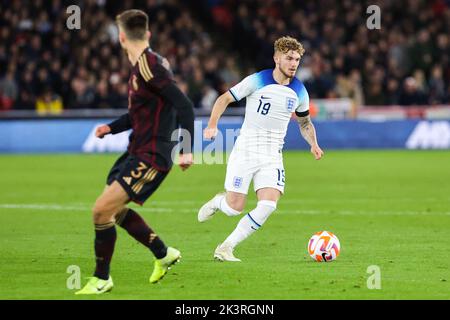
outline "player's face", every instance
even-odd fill
[[[279,55],[276,59],[277,66],[278,66],[280,70],[285,76],[289,78],[293,78],[294,77],[300,62],[300,54],[295,51],[291,50],[286,53],[279,53]]]

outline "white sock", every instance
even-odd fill
[[[217,197],[214,205],[227,215],[230,216],[235,216],[240,214],[241,212],[238,211],[230,207],[227,202],[226,199],[225,195],[220,195],[222,196]]]
[[[267,219],[270,215],[276,208],[276,201],[262,200],[258,202],[258,203],[256,208],[242,218],[235,229],[228,237],[224,242],[225,243],[233,248],[248,237],[262,226]]]

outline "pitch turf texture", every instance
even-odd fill
[[[90,299],[450,299],[450,236],[450,151],[397,151],[335,152],[329,151],[321,161],[316,161],[306,152],[285,152],[286,193],[279,202],[278,209],[261,229],[235,250],[242,263],[219,263],[212,259],[214,249],[235,227],[240,218],[217,214],[214,219],[203,224],[197,223],[197,209],[223,187],[225,165],[196,165],[184,173],[176,166],[160,188],[139,211],[167,243],[182,250],[182,261],[173,268],[159,284],[152,285],[147,282],[153,266],[153,257],[148,250],[129,237],[120,227],[111,269],[115,287],[111,293]],[[94,269],[93,232],[90,208],[103,188],[106,174],[118,155],[0,155],[1,179],[0,200],[0,299],[82,299],[66,287],[69,265],[80,266],[83,285]],[[330,263],[313,263],[306,250],[308,239],[318,230],[330,230],[340,238],[342,251],[338,259]],[[379,266],[381,273],[381,289],[368,290],[367,285],[367,268],[372,265]],[[247,212],[255,206],[255,197],[252,193],[246,207]]]

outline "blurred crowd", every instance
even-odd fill
[[[127,108],[127,87],[130,65],[118,42],[118,31],[114,22],[115,15],[126,9],[139,8],[149,13],[152,36],[150,44],[153,49],[168,59],[180,87],[193,101],[197,108],[210,109],[217,96],[248,74],[263,68],[273,67],[273,42],[279,36],[290,35],[299,39],[307,49],[297,76],[304,82],[312,98],[350,97],[359,105],[429,105],[450,103],[450,0],[387,0],[383,1],[325,0],[296,1],[292,0],[203,0],[193,1],[171,0],[132,0],[118,1],[96,0],[74,1],[61,0],[45,1],[41,0],[19,1],[0,0],[0,110],[19,109],[34,109],[42,113],[81,108]],[[375,3],[381,7],[381,30],[369,30],[366,25],[366,7]],[[66,8],[75,2],[81,9],[81,29],[69,30],[66,25],[67,13]]]
[[[244,55],[253,68],[258,69],[272,67],[273,42],[280,36],[288,34],[300,40],[306,48],[306,52],[297,75],[305,84],[311,97],[320,98],[352,97],[358,105],[428,105],[450,103],[450,0],[376,0],[364,1],[344,0],[340,1],[330,0],[299,1],[291,0],[206,0],[216,25],[233,37],[233,47]],[[371,5],[378,5],[381,10],[380,29],[369,30],[366,24],[370,14],[365,11]]]
[[[65,9],[74,2],[57,0],[10,1],[0,0],[0,110],[17,109],[35,109],[41,113],[51,112],[58,113],[65,109],[94,108],[127,108],[127,84],[129,76],[130,64],[118,42],[118,32],[114,20],[116,15],[125,9],[140,8],[149,14],[151,37],[151,48],[167,58],[180,88],[190,96],[197,108],[210,108],[218,94],[239,81],[241,76],[235,60],[213,42],[208,33],[200,23],[196,22],[180,0],[155,1],[106,1],[98,0],[78,1],[81,11],[81,28],[77,30],[69,30],[66,25],[66,21],[69,16]]]

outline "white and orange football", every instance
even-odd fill
[[[310,254],[311,258],[318,262],[327,262],[335,260],[338,256],[340,252],[340,244],[339,240],[333,233],[326,231],[321,231],[314,234],[310,239],[308,245],[308,253]]]

